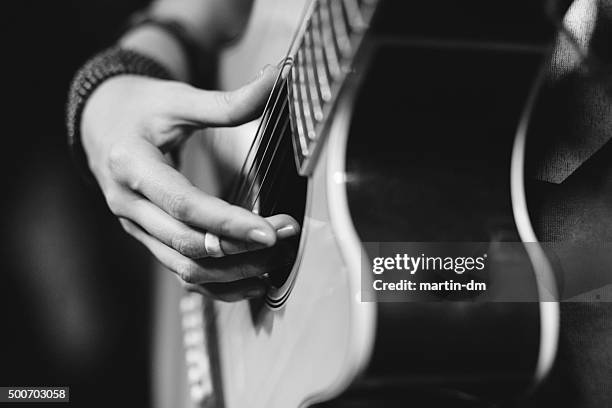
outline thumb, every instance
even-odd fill
[[[253,81],[234,91],[206,91],[190,87],[186,96],[182,98],[184,104],[179,109],[178,115],[183,119],[205,126],[229,126],[238,125],[254,119],[260,115],[269,96],[279,71],[277,67],[268,65],[262,69]]]

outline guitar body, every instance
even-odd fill
[[[294,194],[305,203],[300,247],[290,300],[276,309],[246,301],[232,304],[215,301],[223,398],[226,407],[297,407],[333,397],[345,389],[367,361],[372,348],[375,326],[375,303],[360,303],[360,264],[360,246],[349,222],[342,196],[327,197],[329,189],[334,183],[334,169],[329,167],[326,147],[318,165],[310,177],[295,190],[290,188],[285,191],[288,196]],[[287,55],[293,34],[297,31],[307,2],[303,0],[265,0],[255,2],[251,23],[247,29],[242,42],[229,49],[221,60],[221,87],[234,90],[253,77],[265,64],[275,64]],[[215,130],[204,143],[204,149],[214,149],[216,158],[222,157],[226,162],[240,165],[257,129],[252,124],[236,128]],[[332,224],[331,206],[337,206],[336,211],[343,215],[336,230]],[[338,242],[347,237],[352,241],[343,250]],[[206,174],[204,168],[193,173]],[[210,189],[209,185],[202,183],[200,187]],[[354,262],[348,266],[347,259]]]
[[[467,17],[462,21],[438,15],[433,6],[418,6],[419,14],[409,15],[405,1],[381,1],[368,28],[348,64],[349,70],[331,101],[308,159],[298,155],[296,87],[280,92],[291,108],[279,110],[279,145],[296,155],[267,166],[279,176],[260,196],[258,211],[263,215],[288,212],[303,224],[294,265],[276,283],[265,300],[233,303],[211,302],[189,294],[183,301],[183,318],[187,323],[185,376],[175,376],[175,391],[158,397],[158,405],[268,408],[303,407],[341,396],[388,406],[406,403],[406,390],[412,387],[480,399],[495,399],[524,392],[543,379],[555,356],[558,319],[556,303],[448,301],[416,302],[362,302],[362,284],[371,282],[370,272],[362,277],[364,242],[460,242],[464,240],[491,243],[530,240],[528,220],[522,220],[509,175],[516,155],[516,134],[537,77],[548,54],[551,30],[549,26],[512,37],[523,12],[534,10],[533,2],[520,2],[499,25],[475,28],[474,10],[491,11],[491,4],[479,1],[458,11],[448,4],[450,15]],[[276,63],[288,54],[298,56],[299,36],[314,5],[310,0],[257,0],[244,37],[221,57],[220,86],[232,90],[251,79],[263,65]],[[203,190],[225,197],[228,169],[239,170],[255,134],[263,131],[253,123],[235,128],[209,130],[189,141],[183,162],[185,174]],[[513,255],[512,267],[531,277],[519,287],[538,301],[541,289],[539,274],[551,274],[539,250],[522,246]],[[180,364],[169,365],[184,347],[179,340],[160,341],[162,370],[179,369]],[[168,333],[177,328],[170,316],[161,331]],[[165,295],[166,304],[178,300],[175,295]],[[266,111],[276,112],[273,97]]]

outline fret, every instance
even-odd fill
[[[319,12],[314,12],[311,21],[311,26],[309,32],[310,37],[311,37],[312,51],[314,55],[314,64],[318,73],[318,83],[323,102],[328,102],[331,98],[331,88],[330,84],[332,79],[325,53],[323,50],[323,40],[321,36]]]
[[[282,133],[278,133],[279,123],[288,122],[288,115],[287,106],[289,102],[287,95],[287,87],[280,86],[272,108],[269,121],[264,125],[261,135],[261,143],[257,150],[255,162],[257,164],[253,168],[253,173],[249,172],[249,177],[252,181],[245,194],[246,208],[254,209],[258,207],[257,200],[260,191],[264,188],[264,183],[269,167],[274,160]]]
[[[303,49],[301,48],[298,52],[298,57],[296,61],[298,76],[299,92],[303,116],[303,120],[305,125],[307,138],[311,140],[315,139],[314,118],[311,108],[311,100],[308,87],[307,80],[305,73]]]
[[[298,88],[298,80],[296,77],[297,70],[294,64],[290,72],[290,95],[293,102],[291,105],[292,111],[292,126],[299,142],[300,154],[303,156],[308,156],[308,145],[306,140],[305,129],[302,118],[302,111]]]
[[[273,150],[271,154],[272,158],[267,163],[264,174],[261,178],[261,188],[259,188],[253,199],[257,203],[264,208],[267,208],[270,213],[275,212],[275,206],[269,201],[277,198],[273,195],[269,194],[270,190],[274,189],[274,185],[279,175],[279,167],[281,167],[285,157],[287,154],[291,154],[291,140],[287,140],[287,136],[286,136],[289,125],[289,118],[285,116],[281,121],[282,125],[278,129],[278,137]]]
[[[336,47],[341,58],[346,58],[350,56],[352,50],[351,46],[345,18],[343,13],[341,0],[329,0],[329,5],[328,10],[332,24],[331,27],[335,34]]]
[[[328,68],[331,75],[332,81],[338,79],[341,75],[340,61],[335,43],[334,34],[331,27],[330,16],[326,4],[323,0],[317,9],[320,21],[319,28],[322,39],[323,50],[325,54],[328,65]]]
[[[308,94],[313,117],[316,122],[320,122],[323,118],[322,105],[323,102],[316,72],[313,58],[312,57],[312,46],[309,35],[305,35],[304,42],[304,47],[302,53],[306,74]]]

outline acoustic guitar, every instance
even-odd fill
[[[270,274],[271,288],[264,299],[229,303],[211,301],[194,294],[181,295],[180,310],[169,308],[158,327],[156,401],[160,406],[279,408],[304,407],[335,399],[335,405],[361,401],[363,406],[409,405],[411,390],[431,390],[434,395],[448,394],[462,401],[484,401],[512,398],[528,392],[545,378],[555,358],[558,333],[558,307],[554,297],[554,274],[532,231],[523,186],[524,158],[529,118],[556,31],[550,2],[527,0],[502,3],[481,0],[421,2],[393,0],[257,0],[244,37],[220,56],[220,88],[236,89],[266,64],[280,61],[283,68],[260,120],[237,128],[209,130],[189,141],[183,157],[184,171],[198,187],[264,215],[289,213],[303,225],[292,266]],[[373,276],[366,267],[373,255],[367,243],[481,243],[492,265],[486,280],[492,286],[511,271],[522,277],[517,291],[527,293],[525,302],[503,297],[484,300],[479,294],[458,299],[443,294],[430,296],[424,301],[377,302],[364,299],[364,287],[371,287]],[[177,288],[160,294],[160,309],[179,302]],[[175,339],[180,321],[184,331],[183,342]]]

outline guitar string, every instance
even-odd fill
[[[274,198],[269,191],[266,192],[262,187],[258,192],[252,204],[252,206],[258,203],[262,206],[266,206],[270,197]],[[276,183],[281,173],[277,171],[274,171],[270,173],[271,175],[271,179],[267,180],[266,179],[267,185],[272,186]],[[288,152],[290,152],[290,149],[283,148],[279,153],[279,161],[283,162]],[[266,207],[264,208],[270,208],[271,213],[275,207]]]
[[[236,180],[233,184],[232,192],[229,196],[231,201],[237,201],[236,199],[239,194],[239,190],[242,188],[244,180],[242,178],[245,173],[246,166],[248,165],[250,156],[251,156],[255,148],[255,146],[259,141],[260,130],[266,120],[267,110],[265,110],[261,121],[256,132],[256,134],[251,144],[247,153],[244,161],[239,172],[236,176]],[[273,92],[269,98],[269,102],[273,96]]]
[[[242,195],[242,191],[244,190],[244,186],[248,183],[253,167],[257,161],[257,155],[271,119],[271,116],[276,108],[281,95],[282,88],[287,79],[283,78],[283,73],[287,68],[287,66],[291,66],[293,62],[293,57],[287,56],[281,61],[282,66],[273,86],[273,91],[268,100],[264,115],[259,127],[256,135],[250,147],[245,160],[238,175],[239,181],[234,189],[232,200],[240,203],[248,197]],[[267,106],[274,100],[272,107],[267,110]],[[248,165],[249,169],[247,173],[244,173]],[[251,157],[254,153],[255,157]],[[249,162],[251,162],[250,167]]]
[[[259,184],[259,188],[257,192],[249,206],[250,209],[252,210],[255,206],[268,176],[268,174],[272,166],[273,160],[270,160],[267,167],[262,179]],[[288,125],[289,123],[289,118],[287,118],[282,127],[281,134],[277,141],[273,152],[272,153],[272,157],[276,156],[279,147],[282,141]]]
[[[288,66],[290,69],[294,62],[293,58],[290,54],[295,45],[298,41],[300,37],[301,30],[295,30],[293,34],[287,51],[286,56],[282,62],[282,68],[276,81],[274,87],[278,81],[282,76],[283,70]],[[302,13],[302,25],[304,25],[306,21],[306,17],[309,10],[311,10],[311,4],[307,2],[304,6]],[[249,180],[243,177],[240,179],[240,183],[235,183],[241,187]],[[251,146],[247,155],[247,159],[250,154],[255,144],[255,139]],[[243,165],[239,174],[243,174],[243,172],[247,165],[247,160]],[[287,81],[285,78],[284,80],[285,84]]]
[[[275,132],[281,119],[285,107],[287,103],[287,98],[283,91],[282,87],[286,86],[287,81],[285,78],[278,90],[278,94],[273,107],[270,111],[270,116],[274,115],[278,106],[279,101],[282,100],[282,105],[277,113],[277,117],[273,128],[269,134],[261,134],[262,141],[265,136],[269,136],[265,147],[263,153],[259,156],[259,160],[254,160],[245,178],[243,178],[243,188],[241,189],[240,202],[244,203],[248,202],[253,187],[258,181],[258,177],[261,175],[260,172],[261,167],[271,144],[274,138]],[[244,185],[247,185],[250,180],[251,183],[246,191],[243,195]],[[273,119],[270,118],[267,122],[265,132]],[[261,142],[258,148],[258,154],[261,150]],[[257,168],[254,167],[256,162],[258,162]],[[255,174],[253,176],[253,170],[255,170]]]
[[[262,154],[261,149],[262,144],[260,143],[257,150],[256,157],[251,164],[251,165],[247,174],[243,176],[243,187],[240,191],[240,202],[246,201],[248,202],[249,195],[255,183],[257,183],[257,178],[259,175],[259,171],[262,165],[269,147],[274,137],[274,133],[282,116],[282,110],[286,105],[286,100],[280,108],[281,109],[277,115],[275,121],[272,117],[276,110],[277,104],[282,93],[280,90],[279,94],[273,108],[270,112],[270,118],[266,124],[266,132],[270,122],[274,120],[274,126],[270,133],[265,133],[261,135],[261,140],[267,139],[265,147]],[[248,185],[248,187],[245,192],[244,187]]]
[[[281,121],[283,114],[284,113],[280,113],[277,118],[273,128],[271,131],[271,135],[269,139],[265,149],[260,159],[256,170],[251,183],[248,189],[245,194],[244,199],[248,200],[253,189],[256,184],[259,184],[261,189],[263,185],[263,179],[258,183],[258,179],[261,175],[260,169],[265,165],[265,159],[272,142],[275,137],[274,136],[279,124]],[[277,141],[268,163],[268,169],[269,169],[275,157],[275,154],[277,150],[284,133],[281,133],[277,138],[276,136]],[[287,105],[287,98],[283,98],[284,101],[280,108],[282,112]],[[283,125],[283,132],[286,128],[287,120]],[[249,209],[253,209],[250,204]]]
[[[247,156],[243,170],[240,175],[241,184],[237,196],[238,201],[241,205],[245,197],[243,193],[245,187],[250,179],[253,167],[257,162],[261,151],[261,145],[267,134],[267,130],[280,96],[279,88],[275,83],[275,88],[271,94],[271,98],[275,98],[271,108],[267,109],[262,120],[261,125],[256,134],[255,139],[256,148],[253,145],[253,154],[249,153]],[[245,172],[247,165],[249,170]]]
[[[283,82],[282,74],[288,64],[292,64],[292,57],[287,56],[278,64],[281,65],[281,69],[272,87],[273,90],[270,95],[266,104],[266,107],[264,111],[264,117],[261,122],[255,135],[261,135],[265,133],[269,119],[269,118],[278,101],[280,94],[281,93],[276,91],[282,89],[278,85]],[[244,170],[249,160],[249,156],[253,153],[255,144],[262,140],[256,136],[253,141],[248,151],[240,173],[244,175]],[[275,92],[277,95],[272,107],[272,109],[267,109],[267,108],[274,97]],[[265,125],[262,124],[266,121]]]
[[[254,140],[247,154],[247,157],[241,168],[238,178],[232,193],[232,201],[240,203],[249,197],[240,197],[244,187],[249,181],[249,177],[245,177],[244,171],[248,165],[248,160],[255,145],[257,140]],[[282,78],[284,83],[287,83],[287,79],[282,77],[283,72],[288,66],[289,68],[293,65],[294,61],[293,57],[290,55],[292,50],[299,39],[300,30],[296,30],[294,33],[290,42],[289,49],[285,58],[281,61],[282,65],[281,71],[276,80],[273,88],[275,88],[278,81]],[[307,3],[304,8],[302,13],[303,17],[303,21],[305,21],[306,15],[311,8]],[[263,132],[259,142],[257,149],[258,150],[261,145],[261,141],[263,138]],[[249,175],[251,171],[255,161],[254,159],[249,169]],[[257,182],[253,179],[253,183]],[[270,98],[271,101],[272,96]]]
[[[238,175],[238,181],[233,196],[231,197],[233,201],[239,204],[242,204],[243,198],[241,198],[244,189],[249,177],[245,178],[251,171],[252,167],[257,160],[257,156],[273,111],[266,108],[255,136],[247,154],[244,162]],[[274,91],[271,93],[268,104],[274,97],[277,88],[276,81],[273,87]],[[249,166],[249,170],[246,171],[247,166]],[[276,103],[276,99],[275,101],[274,106]]]
[[[230,308],[227,313],[224,323],[229,325],[232,321],[240,316],[240,313],[235,312],[241,303],[237,302],[236,303],[230,304]],[[278,148],[282,140],[290,121],[288,117],[284,122],[282,129],[281,137],[278,138],[277,144],[275,148],[275,153]],[[260,188],[255,199],[252,204],[249,208],[252,210],[262,189]],[[263,177],[263,181],[267,178],[268,172],[267,170]],[[274,177],[274,181],[279,173],[275,173],[273,177]],[[216,313],[218,309],[215,308]],[[287,153],[287,150],[284,151]],[[272,162],[271,160],[270,166]],[[261,185],[263,185],[262,181]]]

